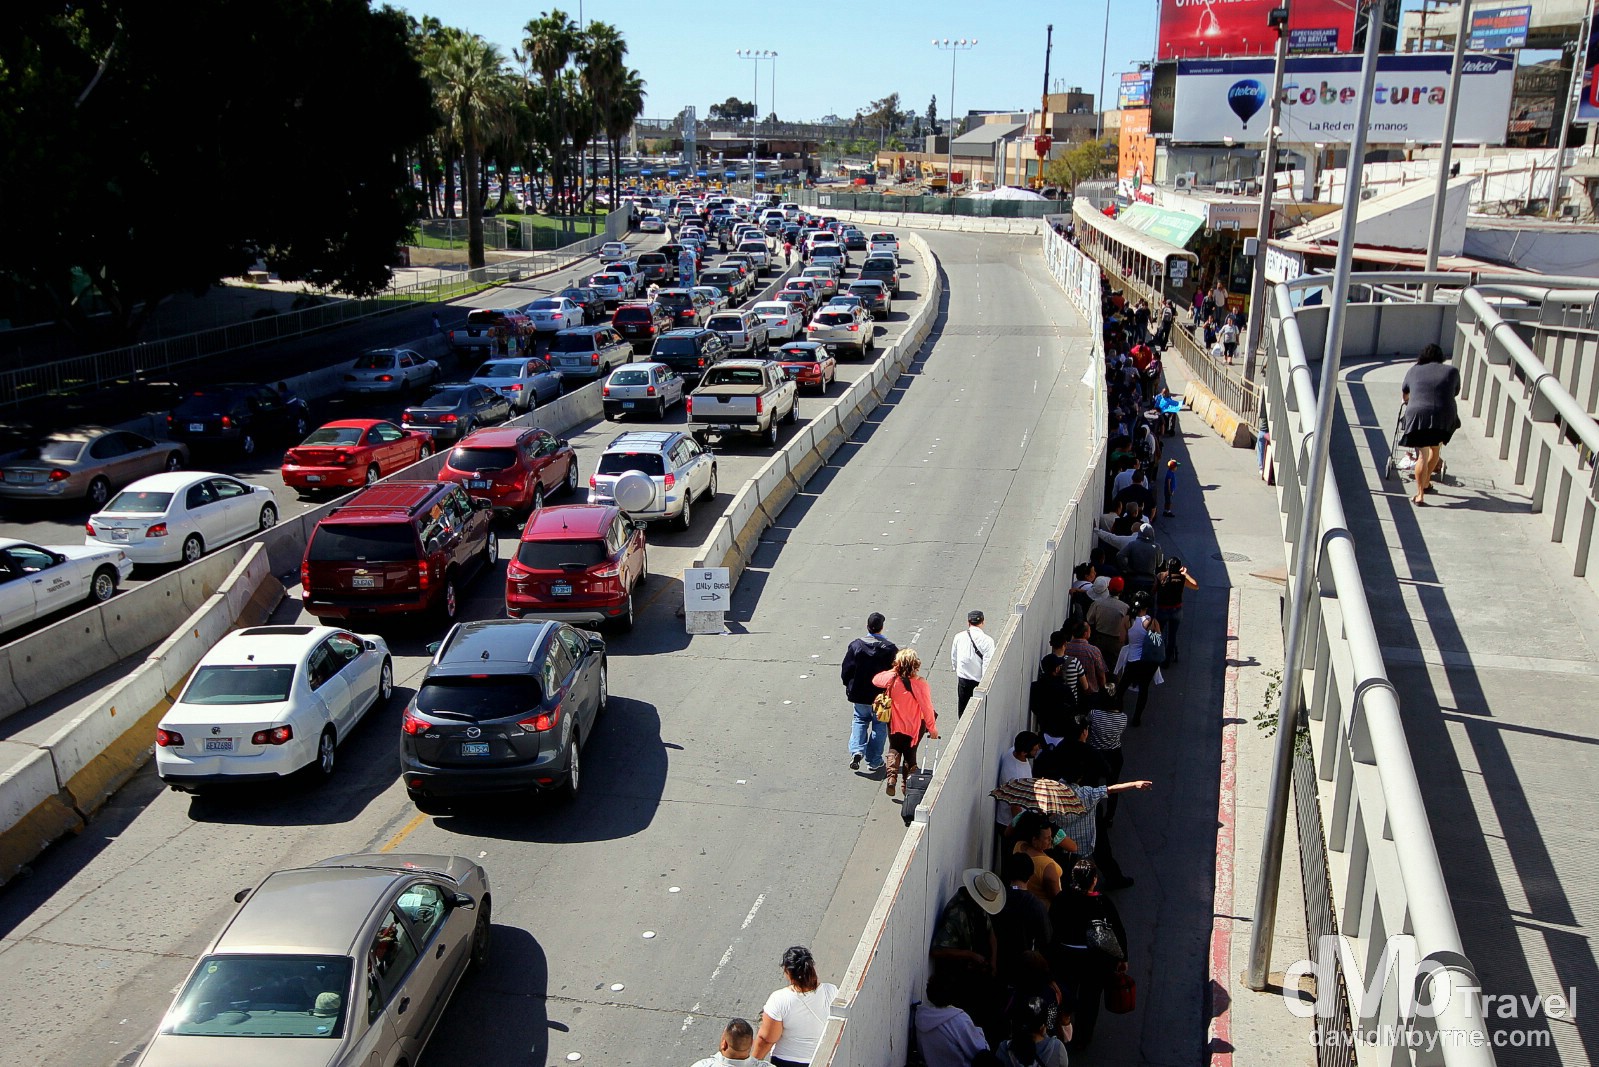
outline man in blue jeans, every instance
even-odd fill
[[[886,621],[882,613],[872,612],[867,619],[867,635],[851,642],[846,651],[841,668],[841,678],[848,700],[853,704],[853,719],[850,743],[851,769],[858,769],[864,759],[869,770],[875,772],[883,768],[885,746],[888,734],[888,724],[877,720],[872,704],[880,690],[872,684],[872,678],[877,674],[892,667],[898,647],[881,635]]]

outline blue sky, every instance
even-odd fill
[[[1055,24],[1050,84],[1093,90],[1099,75],[1105,8],[1103,0],[954,2],[947,0],[915,0],[887,4],[863,0],[808,0],[804,2],[730,3],[719,0],[583,0],[582,15],[618,25],[629,44],[629,59],[648,83],[646,117],[670,117],[690,103],[704,110],[732,95],[749,100],[756,67],[760,69],[758,105],[763,118],[771,110],[772,64],[736,58],[738,48],[776,50],[776,111],[783,120],[815,119],[831,112],[846,117],[891,92],[900,92],[903,108],[925,112],[929,98],[936,93],[941,117],[949,114],[950,56],[931,47],[931,38],[978,38],[976,49],[958,54],[955,104],[960,111],[1036,108],[1042,91],[1046,24]],[[508,50],[520,43],[522,26],[554,5],[540,0],[390,0],[416,16],[427,14],[483,36]],[[1158,0],[1111,0],[1106,84],[1153,51]],[[579,4],[574,0],[558,5],[577,21]]]

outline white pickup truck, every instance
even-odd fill
[[[777,446],[779,422],[792,423],[797,419],[797,385],[777,363],[769,360],[725,360],[706,369],[700,383],[687,399],[687,420],[703,434],[724,437],[736,434],[749,434],[762,437],[768,445]]]

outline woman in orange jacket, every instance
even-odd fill
[[[872,684],[888,693],[892,709],[889,724],[889,744],[885,759],[887,771],[886,794],[891,797],[895,795],[897,782],[902,775],[907,779],[917,771],[917,749],[923,733],[934,739],[939,738],[936,722],[936,715],[928,683],[919,674],[921,662],[915,649],[902,649],[896,654],[893,667],[874,676]]]

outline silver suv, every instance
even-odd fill
[[[614,485],[623,474],[636,471],[647,475],[655,485],[654,498],[648,506],[628,512],[631,518],[648,521],[673,520],[680,529],[687,530],[692,524],[692,502],[710,500],[717,494],[717,466],[715,457],[692,436],[684,432],[639,430],[625,432],[617,436],[601,455],[590,481],[588,504],[615,504]]]
[[[712,314],[706,325],[708,329],[722,336],[727,342],[732,353],[753,357],[762,355],[769,351],[769,332],[765,320],[751,310],[729,310]]]

